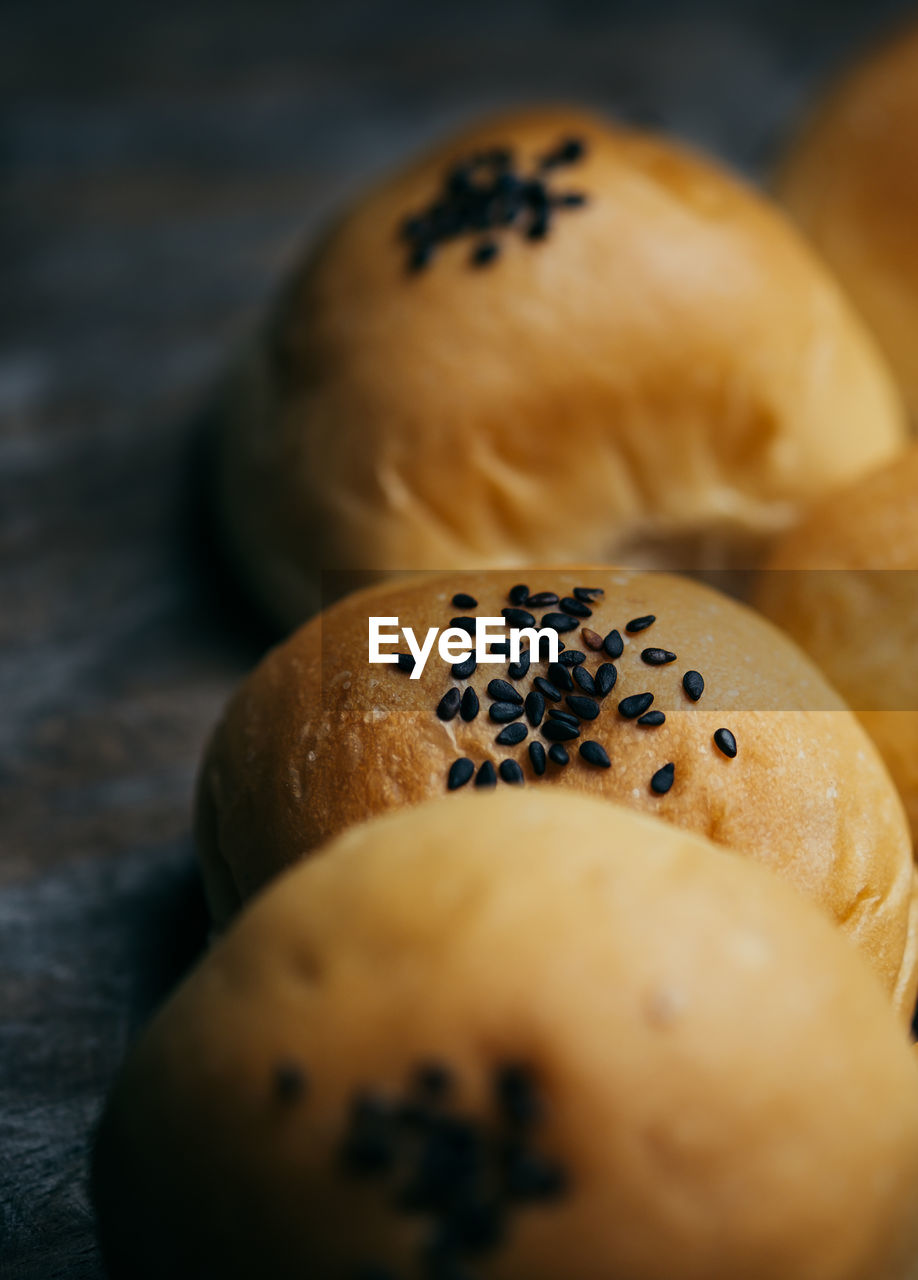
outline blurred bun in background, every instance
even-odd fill
[[[368,580],[394,570],[599,562],[673,568],[749,567],[809,501],[896,453],[905,438],[904,412],[884,363],[839,289],[780,211],[714,162],[671,142],[570,110],[519,111],[475,126],[365,193],[294,272],[259,339],[224,391],[216,466],[219,516],[234,557],[265,608],[288,627],[317,609],[321,569],[355,569]]]
[[[913,419],[918,419],[918,104],[918,24],[912,24],[855,65],[839,79],[794,142],[779,178],[779,192],[788,208],[837,275],[877,337],[899,381]]]
[[[806,650],[848,701],[876,743],[904,800],[914,838],[918,840],[918,543],[918,446],[913,446],[903,457],[823,500],[778,546],[757,582],[756,604]]]

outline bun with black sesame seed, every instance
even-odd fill
[[[92,1187],[111,1280],[452,1280],[457,1276],[510,1280],[908,1280],[918,1253],[918,1064],[869,969],[816,909],[768,872],[670,824],[571,792],[505,790],[435,802],[355,827],[267,890],[216,945],[141,1038],[116,1085],[99,1130]]]
[[[904,1017],[910,1016],[918,982],[918,895],[907,822],[893,784],[867,735],[809,659],[759,615],[690,578],[595,568],[553,570],[491,571],[422,575],[365,589],[336,603],[271,652],[244,682],[214,733],[199,775],[197,837],[212,914],[220,924],[271,877],[344,829],[377,814],[440,797],[449,805],[459,790],[521,785],[527,794],[552,787],[584,791],[664,818],[766,863],[822,906],[864,951]],[[419,639],[454,620],[456,593],[472,596],[479,618],[522,607],[512,588],[523,585],[534,622],[562,616],[559,661],[506,654],[495,664],[447,664],[433,652],[424,666],[369,663],[370,617],[396,618]],[[462,689],[458,712],[445,719],[439,709],[452,689]],[[562,612],[591,589],[587,618]],[[580,666],[594,683],[592,697],[570,675]],[[500,740],[509,724],[526,728],[520,741]],[[583,630],[603,636],[601,650],[590,647]],[[676,656],[662,665],[654,660],[659,648]],[[472,606],[458,620],[469,629]]]
[[[778,545],[757,581],[756,594],[759,607],[809,653],[850,704],[879,749],[905,803],[914,840],[918,841],[918,603],[918,445],[912,446],[902,458],[821,501]]]
[[[264,605],[289,626],[319,608],[322,570],[352,570],[369,580],[394,571],[606,561],[679,569],[749,565],[808,501],[893,455],[905,442],[904,414],[884,365],[838,288],[780,212],[712,162],[675,144],[569,110],[541,109],[503,116],[473,128],[376,188],[348,212],[291,279],[259,343],[227,389],[221,413],[216,486],[222,522],[232,552]],[[473,252],[484,237],[491,246],[485,260]]]

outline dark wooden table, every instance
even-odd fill
[[[793,0],[618,3],[470,0],[460,5],[364,0],[97,4],[0,2],[0,731],[0,1278],[89,1280],[101,1276],[86,1185],[88,1142],[105,1090],[132,1034],[203,944],[206,925],[189,842],[190,790],[202,741],[229,689],[271,638],[231,582],[211,542],[200,486],[200,426],[210,388],[236,345],[243,342],[304,237],[366,179],[475,111],[522,101],[569,98],[668,128],[762,176],[784,133],[828,68],[912,5],[896,1]]]

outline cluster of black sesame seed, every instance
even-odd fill
[[[417,271],[429,265],[438,245],[463,235],[473,235],[476,241],[470,260],[474,266],[484,266],[495,260],[501,250],[496,232],[515,225],[531,241],[547,237],[555,210],[582,206],[586,201],[585,194],[576,191],[553,192],[548,183],[550,171],[582,159],[586,147],[581,139],[569,138],[564,140],[541,160],[534,174],[516,173],[513,152],[507,148],[496,148],[472,156],[456,165],[446,174],[443,189],[425,210],[406,219],[400,232],[409,245],[409,269]]]
[[[366,1091],[353,1098],[340,1152],[343,1168],[349,1175],[384,1183],[394,1211],[425,1218],[430,1226],[420,1247],[419,1274],[426,1280],[475,1280],[466,1260],[491,1254],[504,1243],[511,1215],[526,1204],[556,1200],[566,1189],[567,1179],[561,1165],[537,1151],[533,1137],[545,1109],[532,1072],[526,1065],[508,1063],[497,1068],[492,1079],[493,1114],[484,1119],[463,1114],[452,1105],[455,1082],[449,1069],[437,1062],[420,1065],[403,1097]],[[399,1280],[392,1269],[369,1260],[353,1273],[353,1280]]]
[[[528,678],[532,659],[528,650],[521,651],[518,662],[509,662],[509,643],[491,644],[491,651],[508,655],[507,678],[492,678],[487,685],[488,717],[499,729],[494,742],[503,748],[519,746],[537,731],[549,746],[536,739],[528,743],[528,761],[536,778],[546,774],[549,763],[561,769],[570,763],[570,754],[564,744],[577,741],[580,758],[590,767],[608,769],[613,765],[605,747],[598,741],[580,738],[585,725],[598,719],[603,702],[617,685],[618,669],[615,664],[624,652],[624,639],[617,628],[603,635],[586,625],[596,601],[605,593],[602,588],[578,587],[566,598],[548,590],[531,593],[527,584],[517,584],[508,592],[509,605],[500,611],[510,628],[540,627],[566,634],[579,628],[584,650],[569,647],[559,639],[559,660],[548,665],[546,676],[534,676],[527,694],[512,684]],[[496,766],[490,759],[477,764],[464,755],[453,762],[446,777],[448,790],[457,790],[473,780],[476,787],[494,787],[499,779],[518,786],[526,779],[519,761],[506,757]],[[654,692],[645,690],[622,697],[617,703],[617,715],[644,730],[658,728],[667,722],[665,712],[653,706]],[[435,712],[441,720],[474,720],[482,709],[479,695],[470,684],[462,692],[454,685],[442,695]],[[657,797],[668,793],[675,783],[675,763],[664,761],[649,779],[649,789]],[[651,669],[677,662],[677,654],[663,647],[647,646],[641,650],[640,659]],[[682,686],[686,697],[697,703],[704,692],[704,678],[691,668],[683,673]],[[730,729],[720,728],[713,735],[714,744],[726,758],[737,755],[736,739]],[[450,668],[456,680],[469,680],[478,669],[474,653]],[[623,629],[630,637],[646,631],[657,621],[655,615],[644,615],[628,620]],[[468,613],[451,618],[449,625],[475,635],[476,617]],[[473,611],[479,602],[463,592],[452,598],[453,607]],[[398,667],[409,673],[415,665],[410,654],[398,656]],[[600,663],[593,670],[587,665],[591,654]],[[538,622],[532,610],[545,611]]]

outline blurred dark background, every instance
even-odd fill
[[[572,99],[677,133],[764,180],[785,136],[831,69],[918,6],[899,0],[648,0],[633,4],[582,0],[471,0],[463,4],[367,0],[84,4],[0,2],[0,1033],[0,1278],[96,1280],[100,1275],[85,1181],[89,1136],[108,1083],[132,1034],[203,943],[205,924],[188,835],[192,778],[203,740],[227,693],[269,638],[227,576],[211,546],[198,483],[197,444],[210,388],[235,347],[244,341],[305,236],[373,175],[477,111],[521,101]]]

